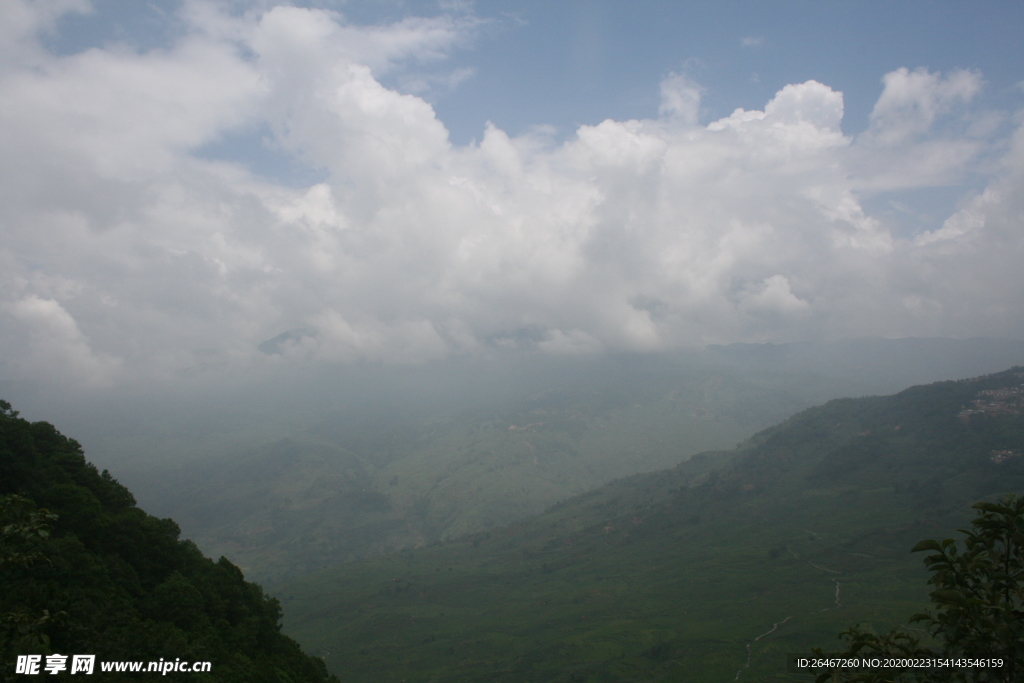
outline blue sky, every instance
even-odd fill
[[[844,131],[857,134],[867,127],[869,113],[881,91],[881,76],[902,66],[942,71],[960,68],[981,71],[986,81],[986,95],[1004,107],[1018,99],[1024,53],[1024,6],[1017,2],[717,2],[499,1],[464,3],[465,11],[482,20],[479,29],[443,61],[445,70],[471,69],[473,74],[451,89],[430,93],[430,100],[457,144],[480,138],[488,119],[513,135],[537,125],[553,125],[564,137],[581,124],[655,116],[659,105],[658,84],[670,72],[686,72],[706,88],[701,117],[709,121],[730,114],[735,108],[758,109],[784,85],[815,79],[845,93]],[[99,1],[93,14],[67,13],[47,41],[58,52],[70,53],[116,41],[142,49],[170,45],[185,27],[172,17],[178,2]],[[434,16],[457,3],[354,0],[347,2],[291,3],[297,6],[330,8],[356,23],[375,24],[397,21],[409,15]],[[236,3],[236,10],[258,3]]]
[[[1018,32],[1024,24],[1024,10],[1019,3],[653,2],[625,3],[601,2],[491,2],[478,4],[479,12],[498,18],[507,14],[521,18],[525,24],[506,23],[502,32],[479,40],[473,50],[457,56],[478,68],[478,75],[436,105],[443,121],[450,121],[457,140],[479,135],[479,121],[489,119],[513,133],[538,123],[550,123],[569,133],[577,124],[655,116],[658,108],[657,85],[671,71],[686,72],[706,88],[702,118],[708,121],[728,115],[737,107],[757,109],[786,84],[815,79],[845,93],[847,111],[844,130],[856,134],[867,127],[869,113],[881,90],[881,75],[903,66],[943,71],[956,68],[981,69],[995,96],[1019,82],[1024,53]]]
[[[1024,6],[1018,3],[361,2],[111,2],[11,0],[0,7],[0,150],[11,161],[0,174],[0,343],[3,377],[76,376],[85,385],[251,370],[269,364],[419,363],[518,352],[551,354],[652,353],[711,343],[886,336],[1024,336],[1021,208],[1024,171]],[[278,354],[262,353],[260,343],[288,332]]]

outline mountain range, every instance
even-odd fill
[[[916,383],[981,374],[1024,362],[1024,342],[978,339],[863,339],[828,343],[734,344],[659,356],[629,356],[595,359],[506,359],[499,363],[453,363],[421,367],[340,369],[310,377],[281,376],[274,384],[256,383],[242,391],[216,390],[132,395],[117,401],[96,396],[67,407],[57,401],[32,411],[77,435],[95,463],[118,473],[148,511],[173,518],[207,555],[230,557],[253,580],[275,583],[351,560],[423,546],[516,522],[619,477],[668,468],[703,450],[727,449],[801,410],[837,397],[889,393]]]
[[[622,478],[558,504],[531,519],[426,547],[352,562],[272,587],[285,606],[285,630],[326,661],[330,670],[349,681],[639,681],[810,680],[785,671],[785,653],[837,649],[836,634],[858,622],[885,631],[925,605],[926,572],[909,550],[921,538],[944,538],[968,520],[971,503],[1024,489],[1024,367],[991,375],[914,387],[890,396],[834,400],[802,412],[750,438],[735,449],[701,453],[670,469]]]

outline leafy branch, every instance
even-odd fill
[[[879,669],[850,672],[824,671],[817,677],[818,683],[831,679],[861,683],[873,683],[911,681],[946,681],[1018,683],[1024,680],[1024,512],[1024,498],[1009,494],[998,503],[980,502],[973,506],[978,512],[970,530],[961,529],[962,545],[953,539],[920,541],[912,552],[932,552],[923,561],[932,575],[927,582],[935,588],[929,595],[935,610],[912,616],[910,622],[922,623],[938,645],[937,650],[923,648],[916,637],[899,629],[878,636],[857,626],[839,635],[847,644],[846,654],[885,657],[939,657],[1000,658],[1004,660],[1004,668],[948,669],[909,671]]]

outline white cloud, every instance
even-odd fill
[[[59,384],[94,386],[108,385],[114,380],[119,367],[118,361],[104,354],[96,354],[70,314],[56,301],[31,295],[7,305],[5,312],[18,323],[22,332],[27,333],[20,359],[24,375],[33,379],[43,379]]]
[[[93,9],[89,0],[6,0],[0,4],[0,66],[0,70],[18,64],[31,64],[44,57],[45,53],[38,45],[37,36],[42,33],[52,33],[58,19],[69,13],[90,13]]]
[[[64,175],[70,162],[101,178],[123,180],[138,178],[140,174],[159,174],[188,150],[216,137],[223,129],[244,124],[259,96],[259,74],[234,54],[232,47],[200,39],[187,40],[172,51],[139,55],[128,51],[92,50],[62,59],[51,59],[37,69],[12,72],[0,84],[0,97],[6,104],[0,112],[6,146],[14,159],[40,156],[55,163],[54,172]],[[21,171],[10,168],[4,174],[7,178]]]
[[[941,228],[934,231],[925,231],[917,236],[914,241],[919,246],[955,239],[984,228],[988,211],[999,204],[1001,199],[997,191],[990,188],[974,199],[966,206],[945,220]]]
[[[702,88],[684,75],[672,74],[661,82],[661,102],[658,114],[675,118],[692,125],[697,123],[702,92]]]
[[[964,107],[982,91],[982,77],[977,73],[960,69],[944,75],[921,68],[911,71],[905,67],[886,74],[883,80],[884,89],[870,116],[870,127],[858,137],[858,149],[861,153],[852,160],[851,169],[857,177],[856,188],[868,191],[887,191],[909,188],[950,185],[960,180],[968,166],[983,151],[983,140],[969,133],[971,119],[957,130],[936,134],[936,123],[959,107]],[[986,120],[991,118],[987,113],[979,118]]]
[[[748,48],[755,48],[762,47],[764,43],[763,37],[746,36],[740,39],[740,46]]]
[[[787,314],[799,313],[809,310],[810,304],[793,293],[788,279],[782,275],[773,275],[744,293],[742,307],[748,311]]]
[[[920,68],[912,71],[903,67],[885,75],[883,93],[872,110],[870,118],[871,124],[868,135],[883,144],[896,144],[912,136],[927,132],[939,116],[949,111],[955,104],[968,102],[978,94],[982,84],[980,74],[960,69],[944,76]]]
[[[336,13],[285,6],[228,17],[213,5],[194,0],[185,6],[194,27],[171,48],[140,53],[114,46],[64,57],[39,52],[33,67],[8,67],[0,79],[0,146],[14,162],[0,171],[0,299],[14,332],[1,338],[2,350],[26,376],[65,367],[84,383],[276,364],[407,363],[514,348],[561,354],[591,354],[609,350],[653,351],[692,344],[881,334],[1022,334],[1019,207],[1024,155],[1019,131],[987,188],[942,224],[912,240],[899,240],[861,204],[862,193],[926,186],[961,174],[1000,128],[975,126],[970,136],[938,127],[973,100],[982,82],[978,74],[899,70],[888,75],[869,130],[854,140],[842,132],[843,95],[816,81],[785,86],[764,107],[699,125],[701,86],[678,74],[664,79],[658,118],[584,125],[563,144],[540,128],[515,138],[489,124],[480,143],[455,147],[427,101],[381,84],[411,63],[436,63],[472,37],[477,23],[466,13],[372,27],[355,26]],[[326,174],[326,181],[295,190],[258,178],[241,165],[200,159],[192,152],[206,142],[259,127],[269,131],[272,145]],[[269,356],[256,346],[288,330],[302,330]]]

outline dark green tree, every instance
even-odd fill
[[[30,500],[22,496],[11,494],[0,497],[0,567],[7,565],[15,565],[26,566],[44,558],[35,545],[38,540],[48,538],[52,529],[51,524],[58,516],[45,509],[36,510]]]
[[[157,519],[138,508],[133,495],[107,472],[100,472],[86,460],[80,445],[45,422],[30,423],[20,418],[7,402],[0,400],[0,682],[21,680],[16,668],[17,655],[94,654],[98,661],[156,661],[162,658],[212,662],[211,673],[170,673],[159,680],[195,683],[336,683],[337,679],[329,675],[322,659],[306,656],[296,642],[281,633],[281,607],[277,600],[265,594],[259,585],[246,581],[240,569],[224,558],[216,562],[203,556],[194,543],[180,539],[180,529],[171,519]],[[95,671],[90,681],[123,680],[122,674]],[[66,670],[53,676],[53,680],[78,679]]]
[[[39,548],[39,542],[49,537],[53,523],[58,517],[45,509],[37,510],[28,498],[12,494],[0,498],[0,568],[7,566],[29,567],[38,562],[47,560]],[[0,664],[0,672],[12,652],[23,649],[46,649],[49,644],[49,637],[46,631],[47,626],[62,622],[66,615],[62,612],[52,616],[47,609],[37,614],[30,614],[23,611],[6,611],[0,614],[0,655],[5,656],[5,662]]]
[[[955,539],[921,541],[914,547],[913,552],[932,552],[923,561],[932,575],[928,582],[935,589],[929,594],[934,609],[913,616],[910,621],[922,624],[933,640],[933,647],[923,647],[919,638],[900,628],[879,636],[857,626],[839,635],[847,644],[847,654],[861,656],[1003,659],[1002,668],[953,668],[922,670],[866,670],[854,672],[825,672],[818,676],[819,683],[828,679],[865,683],[908,681],[947,681],[1017,683],[1024,681],[1024,498],[1008,494],[997,503],[981,502],[973,506],[978,512],[970,530],[960,530],[964,536],[960,544]]]

